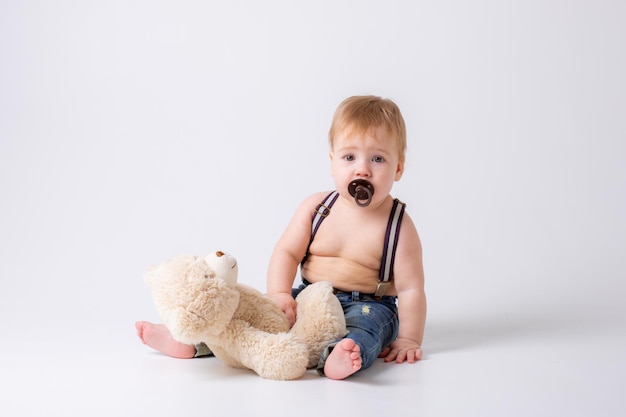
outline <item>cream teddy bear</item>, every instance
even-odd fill
[[[176,256],[149,270],[144,278],[151,290],[157,311],[166,326],[176,340],[188,344],[205,343],[214,355],[231,367],[251,369],[263,378],[278,380],[292,380],[302,377],[307,369],[316,366],[323,350],[327,345],[346,335],[345,321],[341,305],[334,295],[330,282],[321,282],[310,285],[297,296],[297,321],[291,329],[285,315],[271,299],[251,287],[237,283],[238,268],[236,258],[219,251],[204,257],[185,255]]]

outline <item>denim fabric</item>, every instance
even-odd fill
[[[196,351],[196,355],[195,353],[194,358],[212,356],[214,356],[213,352],[210,349],[205,343],[201,343],[196,345],[195,344]]]
[[[391,344],[397,337],[399,324],[396,300],[396,296],[384,296],[377,299],[357,292],[351,293],[340,292],[336,294],[342,306],[346,322],[348,333],[346,337],[353,339],[360,348],[362,363],[362,369],[366,369],[373,364],[382,350]],[[328,356],[339,340],[329,345],[323,352],[318,365],[318,372],[323,375],[324,364]],[[297,288],[291,290],[294,297],[305,288],[307,284],[302,284]]]

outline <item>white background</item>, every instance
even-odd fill
[[[626,382],[625,250],[626,246],[626,4],[619,1],[314,1],[1,1],[0,8],[0,394],[1,415],[159,415],[174,412],[281,410],[279,405],[309,413],[361,409],[360,413],[409,410],[428,415],[623,415],[626,409],[621,390]],[[141,276],[148,267],[176,254],[204,254],[217,248],[232,253],[240,262],[240,281],[263,290],[268,257],[297,204],[310,193],[333,188],[328,165],[327,129],[338,102],[354,94],[375,94],[395,100],[406,118],[409,144],[405,174],[392,193],[406,202],[423,240],[429,311],[424,361],[415,365],[382,365],[341,383],[309,375],[305,381],[279,384],[221,366],[217,360],[179,361],[153,353],[135,338],[133,322],[140,319],[159,321]]]

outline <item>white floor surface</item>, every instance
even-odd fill
[[[588,316],[582,312],[564,311],[560,314],[510,315],[495,319],[474,315],[470,317],[433,317],[428,324],[426,358],[415,365],[378,364],[344,382],[320,378],[313,370],[297,381],[266,381],[250,372],[228,368],[215,358],[183,360],[166,357],[141,344],[134,334],[132,321],[127,327],[101,331],[85,326],[81,335],[56,334],[51,328],[39,342],[9,345],[4,339],[0,359],[0,416],[161,416],[184,415],[292,415],[315,416],[337,413],[364,416],[394,415],[423,416],[626,416],[624,389],[626,385],[626,322],[623,310]],[[29,340],[29,335],[22,335],[22,340]]]

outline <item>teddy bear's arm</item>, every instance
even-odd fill
[[[286,332],[291,328],[288,319],[279,307],[272,299],[253,288],[242,284],[238,284],[237,289],[240,294],[239,306],[233,317],[249,323],[251,327],[272,333],[282,332]]]

